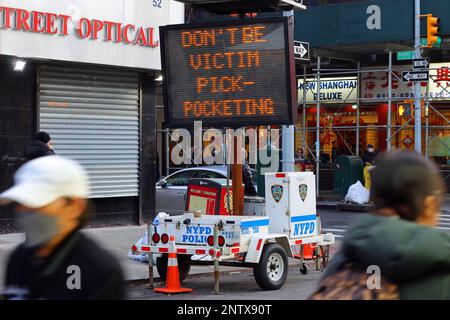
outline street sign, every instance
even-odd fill
[[[429,72],[427,71],[406,71],[402,72],[402,81],[406,82],[415,81],[420,81],[420,82],[429,80]]]
[[[412,60],[414,57],[414,51],[401,51],[397,52],[397,60],[401,61],[404,60]]]
[[[294,41],[294,49],[295,59],[298,60],[309,61],[310,59],[310,52],[309,43],[305,42],[298,41]]]
[[[176,128],[191,128],[197,120],[202,121],[202,126],[215,127],[230,127],[237,128],[254,125],[292,125],[297,111],[295,73],[292,72],[295,62],[288,31],[289,27],[287,18],[266,18],[260,19],[218,21],[178,25],[161,26],[162,61],[164,76],[163,84],[167,127]]]
[[[427,69],[428,65],[429,64],[427,60],[423,58],[419,59],[413,59],[413,69],[416,70]]]

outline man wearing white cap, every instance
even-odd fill
[[[26,234],[26,240],[12,254],[8,263],[6,275],[6,288],[3,294],[7,299],[122,299],[124,294],[124,283],[122,271],[116,259],[79,231],[85,222],[88,190],[88,176],[81,166],[74,161],[58,156],[47,156],[30,161],[21,167],[14,176],[14,186],[0,194],[0,205],[14,203],[17,220]]]

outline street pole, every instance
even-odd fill
[[[416,81],[414,84],[415,116],[415,127],[414,132],[415,140],[414,138],[415,149],[420,155],[422,151],[421,126],[421,89],[420,82]],[[415,0],[415,47],[414,58],[417,59],[421,58],[420,45],[420,23],[421,5],[420,0]]]
[[[283,172],[293,172],[294,170],[294,137],[295,127],[292,125],[288,126],[283,126],[282,129],[282,140],[283,144],[282,153],[283,164],[282,165]]]
[[[391,151],[391,136],[392,114],[392,50],[389,50],[388,57],[388,64],[389,62],[388,69],[388,102],[387,123],[387,140],[386,138],[387,146],[387,152]]]
[[[316,196],[319,196],[319,181],[320,159],[320,76],[321,58],[319,55],[317,58],[317,95],[316,100],[317,98],[316,113]]]
[[[294,166],[295,162],[294,157],[294,150],[295,128],[294,124],[289,126],[282,126],[282,166],[283,172],[294,172]],[[283,16],[287,16],[292,24],[292,26],[294,22],[294,13],[291,9],[291,11],[284,12]],[[295,85],[297,88],[297,81]],[[294,109],[298,112],[297,108]],[[293,25],[292,29],[293,30]]]

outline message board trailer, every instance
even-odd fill
[[[153,254],[156,254],[156,266],[159,274],[164,278],[167,268],[167,255],[169,248],[169,236],[174,235],[177,250],[177,254],[187,258],[179,258],[180,277],[181,281],[187,276],[191,265],[211,265],[217,263],[224,266],[231,266],[253,268],[256,282],[263,290],[276,290],[281,288],[286,281],[288,270],[288,257],[300,259],[300,272],[305,275],[307,271],[303,255],[298,255],[296,248],[314,248],[318,252],[314,256],[318,270],[324,268],[328,259],[329,246],[336,242],[333,234],[323,234],[296,239],[291,239],[285,234],[276,234],[268,232],[272,221],[267,217],[205,215],[201,217],[195,217],[194,213],[187,213],[178,216],[173,216],[163,219],[158,225],[154,227],[149,235],[150,244],[136,244],[135,254],[150,254],[149,260],[153,262]],[[326,257],[321,253],[326,252]]]
[[[173,235],[177,246],[177,253],[189,257],[180,261],[180,270],[186,270],[182,274],[187,275],[191,264],[212,264],[243,267],[253,268],[256,282],[263,290],[276,290],[283,286],[287,276],[289,256],[300,260],[300,272],[305,275],[308,271],[304,261],[314,260],[317,270],[323,269],[328,262],[330,246],[336,241],[332,233],[321,234],[320,217],[315,214],[315,181],[313,173],[275,173],[265,175],[267,189],[272,190],[266,193],[266,216],[205,215],[196,217],[195,213],[187,212],[182,215],[163,218],[150,232],[150,243],[137,245],[136,252],[162,255],[155,260],[159,274],[164,274],[168,264],[165,255],[168,251],[168,238]],[[270,192],[274,200],[270,200]]]
[[[269,18],[199,23],[184,25],[168,25],[160,28],[162,59],[164,74],[163,87],[167,126],[181,128],[192,127],[195,120],[201,120],[204,126],[217,127],[240,127],[254,125],[289,125],[295,123],[296,111],[296,90],[293,36],[288,18]]]

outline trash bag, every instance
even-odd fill
[[[359,204],[361,205],[366,204],[369,202],[370,192],[362,185],[360,181],[357,181],[355,184],[351,185],[346,196],[345,197],[345,201],[348,202]]]
[[[130,249],[127,255],[129,259],[135,260],[141,262],[148,262],[148,254],[133,254],[131,250],[132,249]],[[147,230],[146,230],[143,237],[142,237],[134,244],[137,246],[139,246],[143,244],[147,244],[148,242],[148,234]]]
[[[148,254],[133,254],[131,250],[132,249],[130,249],[127,255],[128,258],[134,260],[145,263],[148,262]],[[169,217],[169,215],[168,214],[164,212],[160,212],[155,218],[152,223],[154,226],[158,226],[160,221],[165,218]],[[148,230],[147,228],[144,234],[135,244],[137,247],[143,244],[147,244],[148,242]]]

